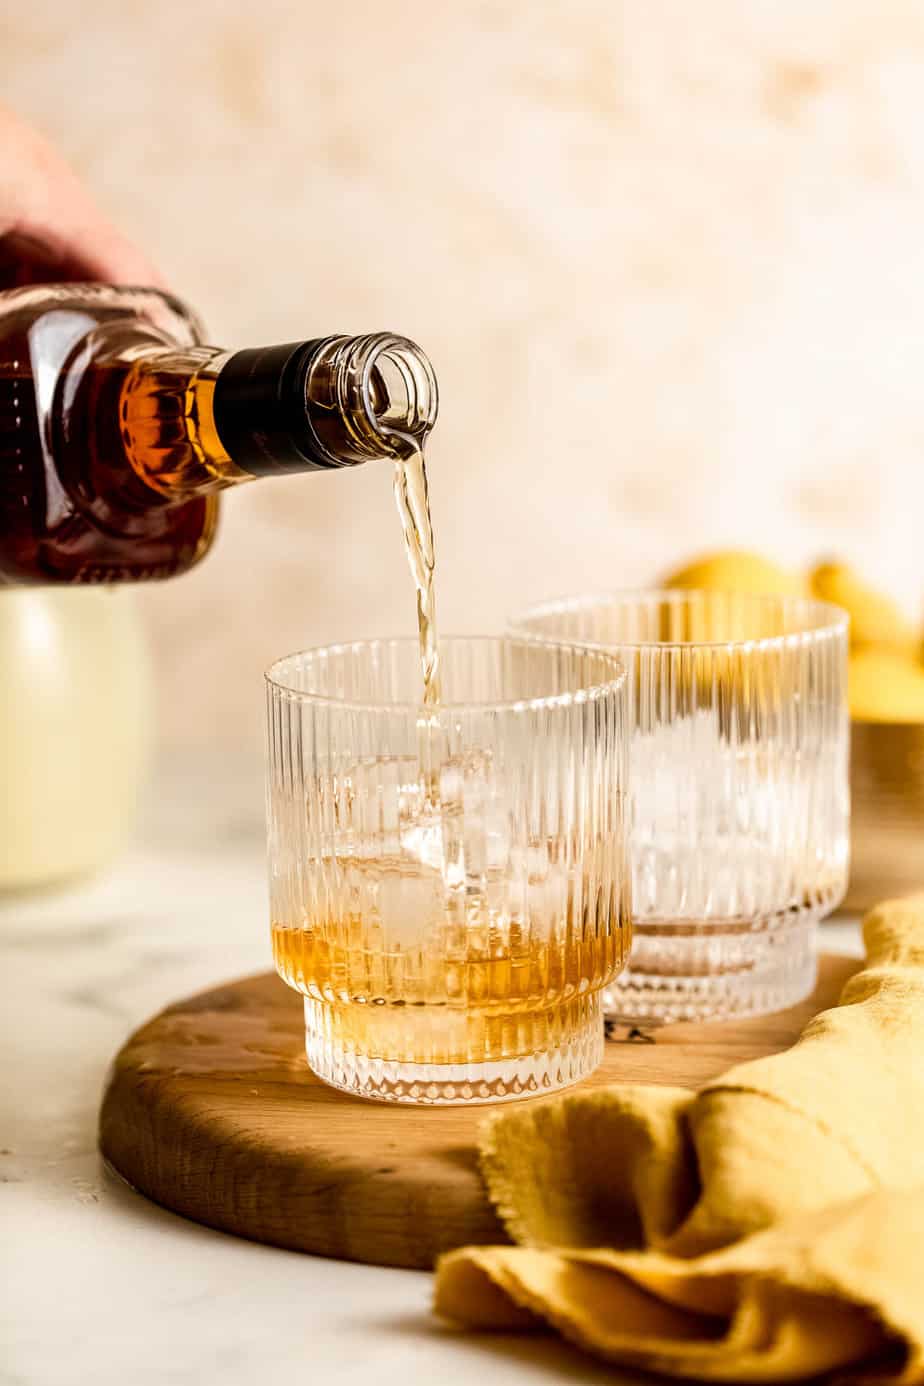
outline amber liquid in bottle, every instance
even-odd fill
[[[96,330],[111,328],[121,314],[106,301],[105,292],[63,290],[60,302],[49,305],[49,290],[30,289],[6,295],[6,310],[0,321],[0,583],[93,582],[165,577],[189,568],[209,547],[217,519],[217,495],[194,495],[171,502],[138,479],[127,457],[121,429],[120,391],[130,367],[106,357],[86,363],[79,348]],[[152,431],[166,438],[178,432],[178,402],[169,398],[152,404]],[[193,323],[177,310],[176,328],[194,341]]]

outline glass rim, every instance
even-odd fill
[[[610,677],[569,690],[523,698],[476,700],[443,700],[430,706],[421,700],[385,700],[354,699],[310,692],[295,687],[280,676],[283,666],[310,656],[330,656],[398,646],[419,650],[418,638],[409,636],[372,638],[310,647],[279,657],[264,672],[264,684],[298,702],[348,711],[412,713],[431,720],[445,713],[482,712],[520,712],[573,706],[598,699],[606,694],[624,692],[628,682],[627,669],[608,648],[588,642],[553,639],[537,640],[516,632],[494,635],[446,635],[439,638],[439,648],[456,643],[476,643],[520,646],[529,649],[545,648],[598,659],[612,673]]]
[[[816,622],[784,634],[720,640],[649,640],[625,638],[601,642],[587,637],[568,637],[569,642],[600,650],[686,649],[693,650],[725,649],[729,650],[756,651],[847,633],[850,620],[849,613],[834,604],[798,594],[746,593],[723,589],[640,588],[603,591],[546,600],[526,608],[507,621],[512,634],[538,641],[560,642],[561,636],[551,633],[547,637],[529,627],[527,623],[544,616],[567,615],[641,603],[645,601],[663,601],[680,605],[693,599],[731,598],[761,609],[797,606],[816,615]]]

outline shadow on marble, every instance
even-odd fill
[[[412,1342],[456,1346],[461,1354],[467,1354],[472,1370],[479,1368],[483,1357],[485,1368],[490,1371],[490,1359],[553,1373],[561,1380],[589,1386],[635,1386],[655,1380],[639,1372],[623,1373],[590,1358],[550,1334],[469,1333],[426,1313],[401,1313],[390,1317],[377,1314],[362,1317],[364,1331],[386,1334]],[[158,1205],[136,1191],[99,1158],[100,1176],[109,1210],[128,1219],[199,1242],[229,1242],[265,1258],[286,1257],[294,1265],[317,1266],[327,1259],[252,1242],[194,1222]],[[369,1271],[417,1278],[422,1273],[395,1268],[362,1267]],[[330,1268],[357,1264],[335,1260]]]
[[[214,1240],[251,1248],[257,1253],[290,1257],[294,1261],[302,1260],[305,1254],[248,1240],[192,1220],[155,1202],[129,1184],[103,1157],[97,1149],[96,1160],[101,1188],[110,1211],[129,1217],[133,1221],[160,1227],[199,1242]]]
[[[502,1333],[470,1332],[425,1314],[407,1314],[394,1318],[369,1318],[367,1326],[377,1332],[399,1335],[418,1340],[440,1341],[450,1346],[454,1340],[460,1350],[483,1359],[486,1371],[491,1371],[491,1359],[514,1363],[526,1367],[532,1366],[546,1373],[552,1371],[562,1381],[584,1383],[588,1386],[645,1386],[660,1379],[636,1370],[624,1371],[595,1360],[548,1332],[526,1333]],[[472,1369],[480,1367],[482,1362],[472,1361]]]

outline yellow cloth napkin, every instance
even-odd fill
[[[863,922],[868,964],[845,987],[838,1006],[816,1017],[790,1051],[736,1067],[695,1094],[680,1088],[613,1087],[499,1115],[485,1127],[481,1166],[487,1187],[515,1246],[465,1248],[442,1258],[437,1270],[436,1311],[473,1327],[536,1328],[545,1323],[597,1356],[667,1374],[725,1381],[785,1381],[873,1363],[892,1382],[924,1382],[924,895],[879,906]]]

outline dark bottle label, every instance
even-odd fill
[[[217,376],[213,405],[215,426],[225,450],[237,465],[257,476],[350,465],[351,458],[338,459],[325,449],[313,427],[307,406],[306,380],[312,359],[327,338],[262,348],[242,350],[232,355]]]

